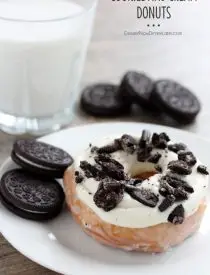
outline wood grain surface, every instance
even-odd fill
[[[82,85],[94,82],[109,82],[118,83],[125,71],[129,69],[142,70],[150,74],[153,78],[166,77],[173,78],[184,83],[194,90],[199,97],[202,103],[202,111],[197,120],[194,124],[183,127],[177,124],[166,116],[156,116],[144,112],[137,107],[133,116],[120,118],[121,121],[138,121],[149,122],[167,125],[180,128],[197,133],[207,138],[210,138],[210,131],[208,126],[210,118],[210,112],[209,108],[210,96],[209,90],[210,84],[209,76],[210,68],[210,59],[209,55],[210,39],[207,35],[207,27],[210,22],[208,12],[210,9],[209,3],[205,2],[205,6],[200,2],[196,4],[187,5],[183,5],[181,9],[177,5],[173,7],[173,18],[169,21],[162,21],[159,30],[176,31],[183,31],[183,35],[179,37],[174,36],[166,37],[163,35],[148,35],[126,36],[124,31],[148,31],[146,25],[152,21],[141,20],[137,20],[136,15],[135,7],[124,3],[115,3],[110,0],[100,0],[97,12],[94,31],[87,57]],[[56,273],[50,271],[27,259],[18,252],[0,235],[0,275],[55,275]],[[9,154],[15,137],[0,133],[0,164]],[[74,120],[70,126],[74,126],[80,124],[101,121],[83,114],[75,104]],[[199,20],[195,20],[195,13]]]

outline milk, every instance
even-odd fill
[[[65,0],[1,0],[0,3],[0,106],[0,112],[18,117],[34,118],[49,117],[58,113],[71,106],[74,97],[78,90],[84,62],[87,45],[90,37],[92,18],[91,14],[85,11],[83,7],[71,1]]]

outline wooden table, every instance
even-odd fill
[[[117,3],[110,0],[100,0],[96,19],[94,32],[91,44],[88,53],[83,80],[83,85],[93,82],[108,82],[118,83],[121,77],[126,70],[131,69],[141,70],[145,71],[155,78],[164,77],[174,78],[182,82],[194,90],[201,100],[203,108],[196,122],[192,125],[182,127],[189,131],[195,132],[207,138],[210,138],[210,128],[208,127],[210,119],[210,79],[209,75],[210,69],[210,59],[209,55],[210,43],[207,26],[210,20],[208,14],[210,6],[209,1],[201,1],[198,3],[176,3],[173,7],[173,17],[169,20],[159,20],[160,27],[147,27],[147,24],[157,23],[157,21],[147,20],[137,20],[136,15],[136,4],[126,3]],[[27,259],[18,252],[0,235],[0,275],[52,275],[57,273],[47,270]],[[121,120],[150,122],[169,125],[182,128],[167,117],[160,118],[156,118],[137,109],[132,117],[121,118]],[[1,132],[0,137],[0,164],[9,154],[14,138]],[[157,31],[183,31],[183,36],[147,35],[145,34],[129,36],[124,34],[127,32],[144,32]],[[85,116],[75,108],[75,117],[72,125],[95,122],[94,118]]]

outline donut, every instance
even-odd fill
[[[176,245],[180,244],[199,229],[206,207],[206,197],[209,178],[208,170],[185,144],[178,142],[172,142],[166,133],[151,133],[144,129],[139,137],[126,134],[122,136],[109,137],[89,145],[76,159],[74,165],[68,168],[64,175],[64,186],[68,208],[75,220],[87,234],[102,244],[128,251],[139,251],[153,253],[163,252]]]

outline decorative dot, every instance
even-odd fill
[[[153,24],[153,27],[155,27],[155,24]]]
[[[158,27],[160,27],[160,24],[158,24]]]
[[[147,28],[148,27],[151,25],[147,24]]]

